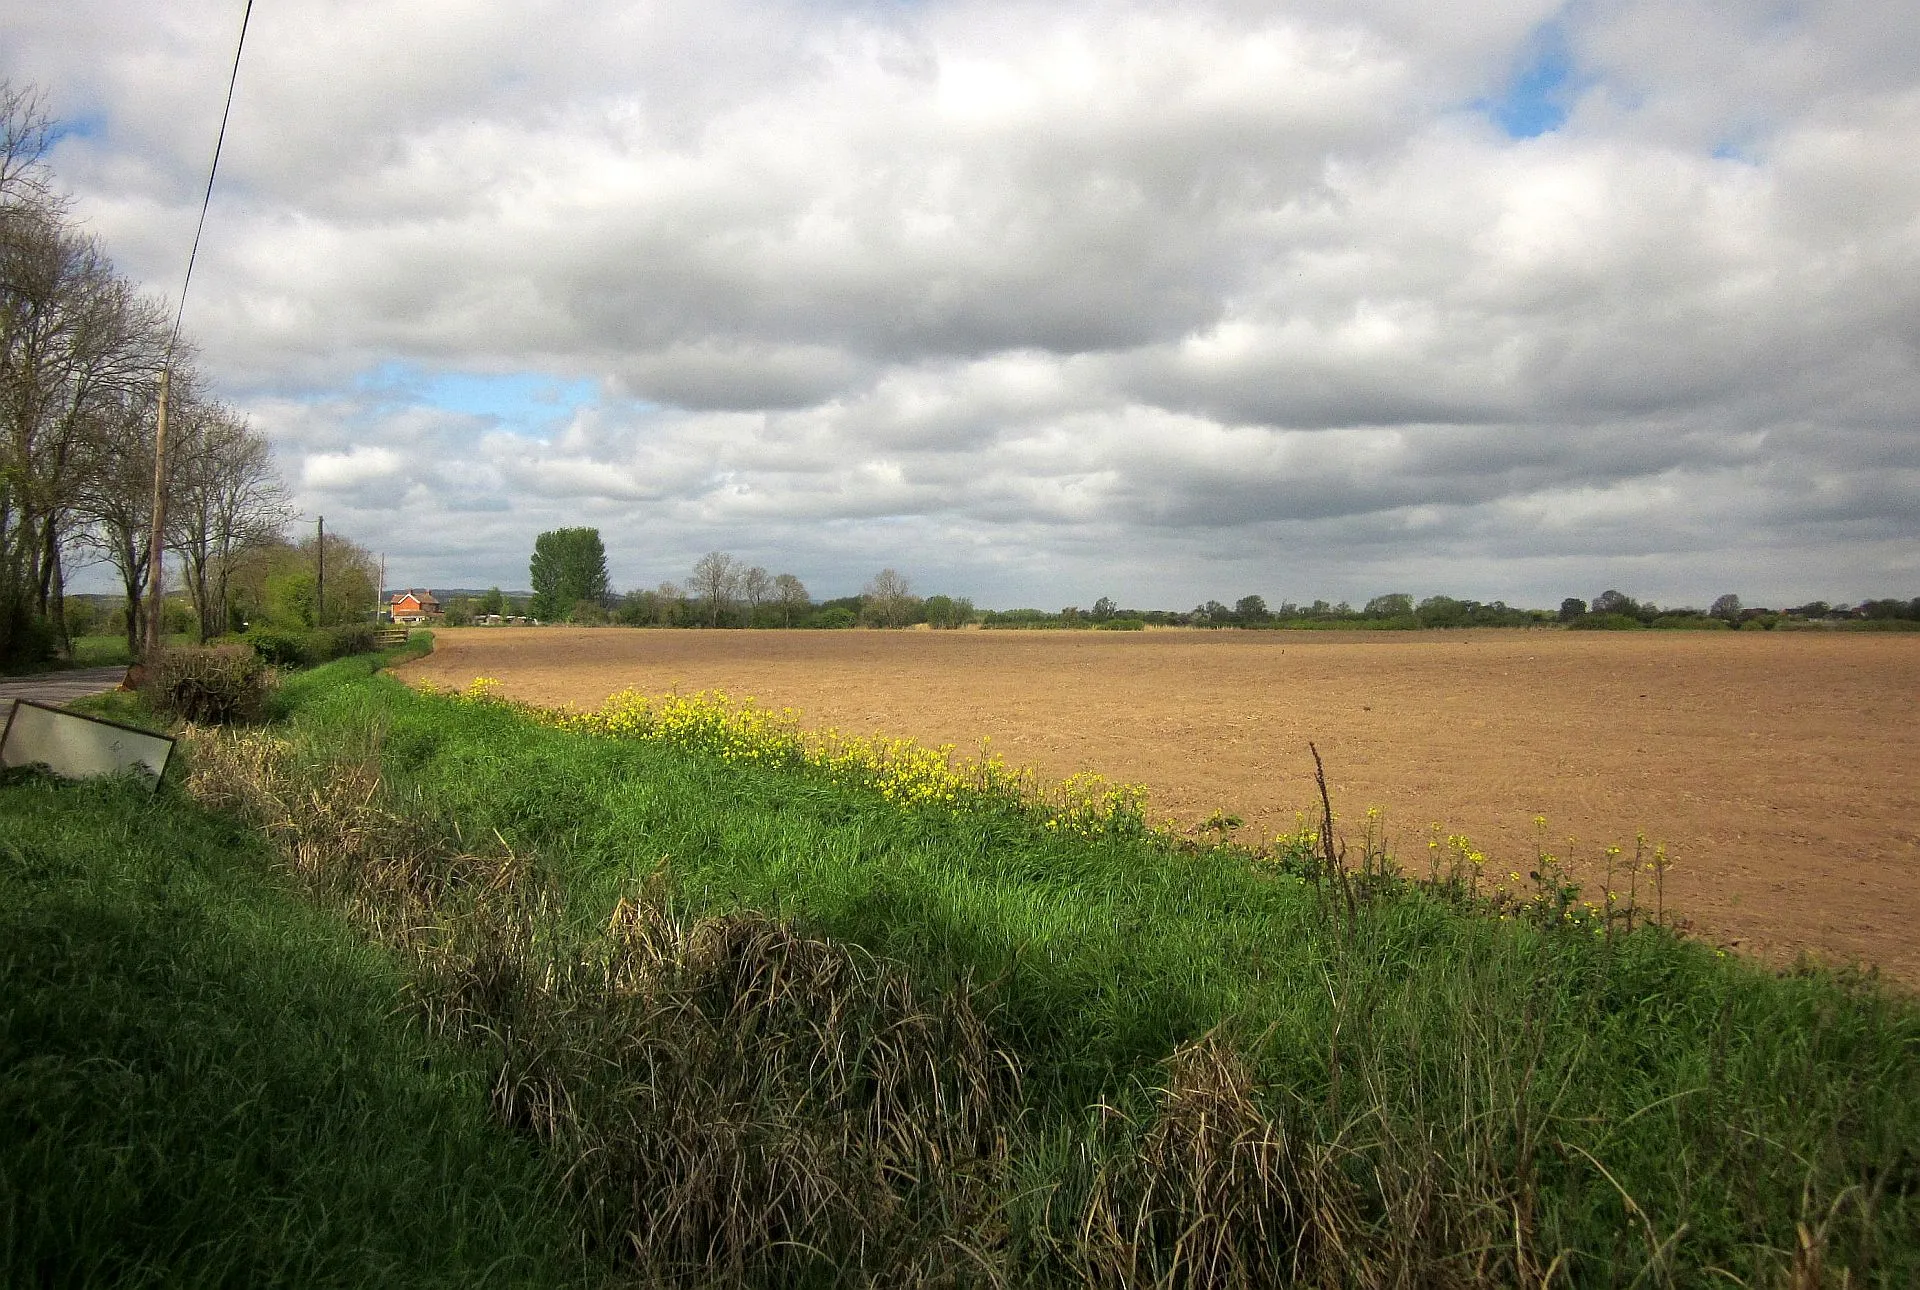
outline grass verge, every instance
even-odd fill
[[[130,782],[65,785],[13,774],[0,794],[0,1284],[68,1285],[579,1284],[586,1269],[551,1177],[527,1147],[500,1134],[484,1113],[485,1065],[456,1047],[433,1042],[393,1010],[400,983],[391,962],[344,926],[272,881],[258,839],[178,798]]]
[[[202,745],[199,791],[265,826],[297,873],[397,952],[421,1013],[492,1063],[495,1112],[565,1160],[590,1231],[656,1276],[784,1285],[808,1281],[1257,1285],[1700,1284],[1920,1283],[1920,1009],[1869,978],[1813,970],[1780,977],[1653,927],[1579,916],[1560,887],[1497,910],[1458,882],[1410,883],[1370,854],[1358,873],[1335,872],[1301,846],[1279,857],[1170,845],[1121,811],[1075,817],[998,790],[902,799],[830,764],[633,730],[606,735],[563,729],[509,705],[416,695],[350,659],[285,686],[287,729]]]
[[[132,661],[123,634],[78,635],[72,639],[72,657],[42,660],[15,667],[0,667],[0,676],[32,675],[73,669],[109,666],[126,666]],[[175,633],[166,638],[171,648],[190,644],[195,638],[189,633]]]
[[[558,1176],[528,1143],[503,1133],[486,1111],[491,1065],[468,1048],[435,1040],[396,1007],[405,983],[392,958],[281,879],[260,836],[183,798],[171,782],[155,794],[134,780],[68,784],[11,771],[0,782],[0,1285],[580,1285],[599,1281],[605,1270],[586,1255]],[[92,701],[121,717],[137,715],[118,694]]]

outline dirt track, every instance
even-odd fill
[[[1222,808],[1245,817],[1249,834],[1286,830],[1312,799],[1310,739],[1326,760],[1338,810],[1355,819],[1367,805],[1384,806],[1399,855],[1423,869],[1429,822],[1469,834],[1503,872],[1532,861],[1535,816],[1546,815],[1559,853],[1592,862],[1609,841],[1631,848],[1636,830],[1667,844],[1677,860],[1666,895],[1702,935],[1780,960],[1807,949],[1829,959],[1877,963],[1890,975],[1920,986],[1920,635],[1781,633],[1143,633],[712,632],[567,629],[471,629],[439,632],[436,654],[403,670],[409,678],[456,686],[487,674],[527,701],[592,705],[625,686],[652,692],[716,689],[802,710],[807,725],[893,734],[975,750],[984,736],[1011,761],[1055,779],[1083,769],[1150,786],[1155,812],[1193,823]]]

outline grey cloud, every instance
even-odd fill
[[[826,345],[752,345],[703,338],[681,341],[653,351],[640,353],[622,363],[619,370],[624,387],[639,397],[695,410],[786,409],[809,407],[845,391],[871,369],[842,350]]]
[[[1915,26],[1890,4],[1809,3],[1786,13],[1703,3],[1290,5],[709,3],[474,5],[457,22],[411,7],[312,0],[260,12],[188,320],[215,376],[274,439],[303,504],[382,534],[407,579],[515,583],[539,528],[598,519],[632,582],[658,581],[716,545],[800,572],[818,590],[914,563],[980,597],[1051,604],[1119,592],[1174,605],[1238,586],[1276,598],[1357,597],[1397,585],[1548,602],[1615,583],[1643,595],[1708,597],[1744,577],[1743,595],[1894,594],[1920,541],[1920,176],[1909,163],[1920,115]],[[124,266],[163,292],[176,288],[233,16],[213,0],[165,8],[86,0],[8,17],[0,74],[48,82],[58,105],[105,122],[57,155],[81,211]],[[440,371],[549,372],[601,391],[543,440],[367,387],[387,363]],[[1503,94],[1545,23],[1557,23],[1576,62],[1573,110],[1563,130],[1527,141],[1504,138],[1479,104]],[[415,499],[403,528],[380,503]]]

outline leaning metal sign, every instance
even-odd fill
[[[121,723],[79,714],[34,700],[16,700],[0,736],[0,768],[39,766],[61,777],[80,779],[139,771],[151,776],[156,787],[163,774],[175,741],[171,738]]]

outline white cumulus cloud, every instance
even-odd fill
[[[559,524],[599,524],[621,585],[651,585],[716,546],[844,592],[885,564],[986,603],[1349,598],[1400,588],[1549,604],[1611,585],[1661,600],[1840,598],[1920,589],[1920,238],[1920,18],[1893,0],[1814,0],[1787,8],[1699,3],[1294,3],[960,0],[906,6],[762,0],[537,3],[290,0],[257,10],[187,320],[215,386],[272,437],[303,504],[390,555],[397,578],[446,584],[520,583],[534,533]],[[77,214],[149,289],[177,291],[241,6],[226,0],[74,0],[0,15],[0,76],[40,85],[73,128],[52,157]],[[516,380],[554,386],[552,407],[485,402]]]

